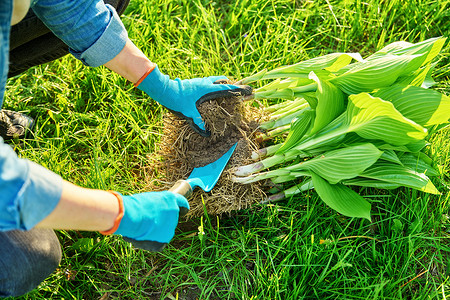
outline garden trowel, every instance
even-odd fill
[[[169,191],[180,194],[188,199],[192,195],[193,191],[197,186],[201,188],[206,192],[210,192],[217,182],[231,157],[238,143],[235,143],[227,152],[214,162],[202,167],[194,168],[194,169],[186,180],[178,180]],[[125,240],[133,244],[134,247],[152,251],[161,251],[167,244],[154,241],[139,241],[124,237]],[[180,207],[180,217],[188,213],[188,208]]]
[[[206,192],[211,191],[213,187],[214,187],[232,155],[238,143],[236,143],[223,155],[215,161],[205,166],[196,168],[192,171],[188,179],[184,180],[179,180],[175,183],[173,187],[168,190],[182,195],[188,198],[191,196],[193,191],[197,186],[201,188]]]

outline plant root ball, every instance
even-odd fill
[[[197,217],[203,215],[205,206],[207,214],[214,215],[219,215],[246,208],[252,204],[263,200],[265,195],[258,184],[241,185],[231,181],[231,168],[247,164],[250,160],[251,152],[259,148],[254,142],[259,122],[263,115],[261,110],[243,102],[240,96],[231,98],[223,98],[204,102],[199,107],[199,111],[211,133],[211,137],[202,137],[190,128],[185,121],[169,113],[164,116],[164,128],[159,150],[152,158],[151,166],[153,170],[152,175],[149,179],[149,189],[156,190],[168,190],[178,179],[186,179],[195,167],[201,167],[213,162],[221,157],[236,143],[238,144],[227,166],[215,187],[208,194],[197,187],[189,201],[191,207],[188,217]]]

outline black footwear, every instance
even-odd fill
[[[31,129],[34,124],[34,120],[30,117],[21,113],[3,109],[0,109],[0,136],[5,140],[10,140],[16,138],[20,138],[24,137],[27,130]]]

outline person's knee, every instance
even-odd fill
[[[33,290],[57,268],[61,260],[61,248],[58,239],[52,230],[37,230],[33,236],[27,240],[22,236],[13,237],[11,245],[16,247],[10,255],[2,255],[4,259],[0,259],[0,266],[7,272],[0,272],[0,297],[15,296],[23,295]]]

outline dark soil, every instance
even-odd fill
[[[264,195],[258,185],[243,185],[234,183],[230,180],[231,176],[230,168],[248,163],[251,152],[259,147],[254,142],[259,122],[262,117],[260,110],[242,102],[240,97],[224,99],[219,99],[205,102],[200,105],[199,110],[212,136],[202,137],[190,128],[185,121],[169,113],[164,118],[164,131],[161,139],[160,150],[154,158],[150,166],[154,168],[153,176],[150,180],[150,188],[154,190],[168,190],[178,179],[186,179],[194,168],[204,166],[218,159],[236,143],[239,143],[224,172],[216,185],[211,192],[207,193],[197,187],[189,201],[191,207],[188,217],[193,217],[203,215],[205,207],[208,214],[215,215],[226,213],[246,208],[255,202],[263,200]]]
[[[237,98],[231,99],[221,99],[213,101],[207,101],[200,105],[199,110],[205,122],[206,126],[212,134],[208,137],[204,137],[198,134],[185,125],[181,125],[186,134],[180,136],[175,142],[173,146],[179,149],[180,155],[186,162],[188,166],[194,168],[204,166],[217,160],[231,148],[236,142],[242,141],[235,152],[239,155],[246,157],[250,156],[250,141],[249,137],[257,130],[258,123],[254,121],[249,121],[243,118],[245,113],[241,101]],[[175,127],[173,132],[179,132]]]

